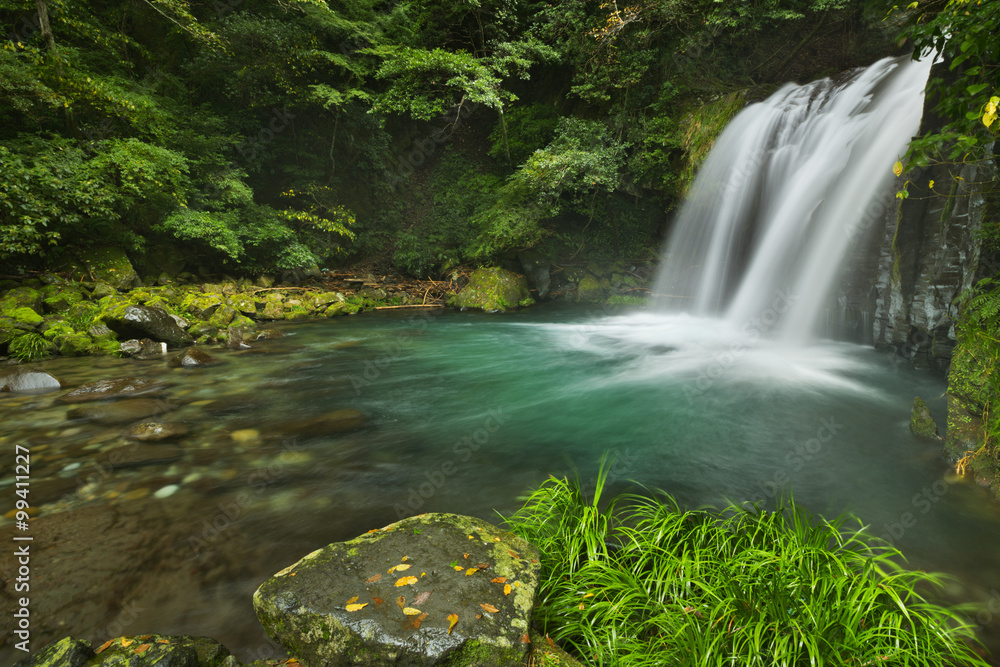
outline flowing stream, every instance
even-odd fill
[[[27,442],[32,449],[32,484],[67,482],[66,496],[45,505],[34,523],[36,553],[32,594],[39,621],[48,613],[53,636],[69,634],[94,641],[115,633],[208,634],[226,643],[243,659],[282,653],[267,643],[252,613],[251,594],[259,582],[312,550],[417,512],[446,511],[489,517],[516,509],[518,496],[550,474],[577,474],[589,484],[605,451],[613,454],[612,491],[625,490],[633,481],[666,490],[687,506],[773,498],[790,491],[811,510],[832,515],[850,511],[901,547],[915,566],[956,573],[961,581],[948,591],[955,599],[988,602],[1000,586],[1000,511],[984,489],[949,478],[936,444],[918,440],[907,429],[913,395],[923,395],[941,424],[945,409],[943,377],[912,370],[901,359],[860,346],[825,341],[803,350],[725,326],[715,319],[644,312],[605,314],[552,306],[504,316],[452,313],[364,316],[285,326],[286,338],[257,345],[250,355],[217,351],[221,365],[191,370],[171,369],[162,361],[59,359],[39,364],[69,383],[127,375],[164,379],[171,411],[160,418],[185,423],[192,430],[173,444],[155,444],[168,460],[112,469],[102,464],[123,445],[122,426],[105,426],[66,418],[71,406],[56,403],[56,394],[0,397],[5,441]],[[304,426],[318,416],[343,409],[361,410],[369,420],[362,429],[322,433]],[[4,468],[0,493],[11,493],[12,470]],[[112,514],[116,520],[93,530],[89,526]],[[994,632],[992,616],[983,616],[986,633]],[[63,531],[42,530],[65,519]]]

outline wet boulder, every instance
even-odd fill
[[[477,518],[450,514],[426,514],[406,519],[346,542],[331,544],[304,557],[263,583],[254,595],[254,608],[267,634],[308,665],[475,665],[479,667],[522,666],[527,652],[530,615],[535,602],[539,575],[538,551],[522,539]]]
[[[95,281],[107,284],[118,290],[126,290],[134,286],[137,281],[138,275],[124,251],[116,247],[107,246],[91,248],[81,252],[79,258],[87,275]]]
[[[147,634],[147,635],[114,638],[93,649],[86,642],[68,637],[53,643],[15,664],[15,667],[112,667],[145,667],[153,665],[160,667],[227,667],[239,664],[222,644],[208,637],[197,637]]]
[[[174,368],[191,368],[219,364],[219,360],[206,352],[197,348],[189,348],[184,351],[170,360],[169,365]]]
[[[171,318],[167,312],[159,308],[146,306],[131,305],[121,309],[116,309],[104,316],[104,320],[108,327],[116,333],[121,338],[128,339],[135,338],[139,339],[146,338],[164,342],[170,346],[181,347],[193,344],[193,339]]]
[[[133,357],[140,360],[147,360],[162,356],[166,353],[167,343],[145,339],[132,339],[121,342],[118,348],[122,354]]]
[[[471,276],[468,284],[458,293],[449,298],[447,305],[462,309],[475,308],[490,312],[501,311],[534,304],[529,293],[526,277],[512,272],[496,267],[478,269]]]
[[[132,377],[120,377],[94,381],[80,386],[59,398],[60,403],[76,403],[154,395],[161,393],[167,385],[163,382],[144,378]]]
[[[19,366],[0,367],[0,392],[35,392],[39,393],[61,389],[61,382],[53,376],[46,372],[34,369],[29,369]]]

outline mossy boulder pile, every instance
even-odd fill
[[[425,514],[398,522],[346,542],[331,544],[312,553],[268,579],[254,594],[254,607],[266,632],[307,666],[337,665],[378,666],[393,664],[492,667],[523,665],[529,646],[529,624],[539,581],[538,551],[522,539],[477,518],[451,514]]]

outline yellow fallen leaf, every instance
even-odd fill
[[[578,607],[579,610],[584,610],[585,606],[584,603],[581,602]]]
[[[895,176],[900,177],[903,171],[903,166],[901,161],[896,161],[893,166],[892,170]]]
[[[512,589],[511,585],[505,583],[504,588],[504,595],[506,596],[510,594],[512,590]]]
[[[449,623],[448,634],[450,634],[458,622],[459,619],[457,614],[448,614],[447,619]]]
[[[127,647],[135,643],[134,640],[123,638],[120,646]]]
[[[352,597],[346,601],[346,604],[351,604],[356,602],[360,598],[357,595]]]
[[[134,654],[141,654],[143,653],[151,647],[151,644],[145,643],[139,646],[134,650]]]
[[[591,592],[584,595],[583,598],[586,598],[594,596],[594,593]]]
[[[408,559],[408,557],[407,556],[403,556],[401,559],[402,562],[406,562]]]
[[[416,608],[410,607],[406,607],[403,609],[403,613],[408,616],[415,616],[419,615],[423,612]]]
[[[405,597],[403,596],[399,596],[396,600],[397,607],[401,608],[401,609],[405,607]]]
[[[479,571],[479,568],[468,568],[465,573],[467,577]]]
[[[383,575],[381,574],[377,574],[372,576],[365,580],[366,583],[374,583],[380,581]]]
[[[397,587],[405,586],[406,585],[410,585],[417,582],[418,578],[414,576],[406,576],[397,580],[394,585]]]
[[[358,611],[362,609],[368,605],[368,603],[356,603],[354,604],[350,604],[346,605],[346,610],[350,612]]]
[[[410,568],[412,566],[409,564],[407,564],[403,563],[405,564],[400,564],[394,567],[395,571],[404,571]]]
[[[500,610],[498,608],[490,604],[484,603],[480,603],[480,606],[485,610],[492,613],[496,613]]]
[[[457,565],[455,567],[454,565],[454,570],[460,572],[464,570],[465,569],[463,566]]]

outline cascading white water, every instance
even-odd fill
[[[801,86],[789,83],[764,102],[748,106],[725,129],[702,168],[672,230],[654,291],[656,301],[662,309],[705,315],[723,315],[737,328],[781,304],[780,336],[800,342],[812,332],[852,240],[874,221],[864,219],[872,201],[884,196],[892,180],[891,168],[919,127],[925,85],[933,59],[887,58],[842,80],[825,79]]]

